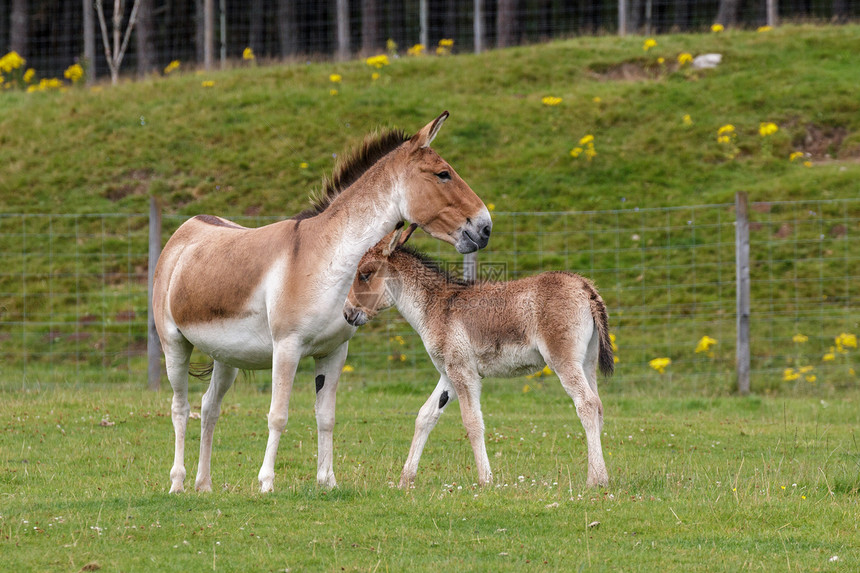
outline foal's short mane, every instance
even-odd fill
[[[467,287],[473,285],[475,281],[465,280],[451,273],[442,267],[439,262],[429,257],[427,254],[417,250],[408,245],[402,245],[397,248],[395,252],[400,252],[417,261],[428,271],[432,273],[440,276],[449,284],[461,287]]]
[[[292,218],[295,220],[301,220],[313,217],[324,211],[339,194],[355,182],[373,165],[410,138],[402,129],[385,129],[366,136],[361,146],[339,161],[331,176],[324,178],[321,190],[312,197],[312,206]]]

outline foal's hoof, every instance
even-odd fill
[[[273,479],[268,479],[260,480],[260,493],[268,493],[273,491]]]
[[[181,482],[177,483],[173,482],[171,486],[169,493],[183,493],[184,491],[184,487],[182,483]]]
[[[196,491],[201,492],[212,492],[211,479],[212,478],[198,481],[195,485]]]

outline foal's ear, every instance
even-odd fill
[[[387,235],[383,240],[382,256],[386,258],[390,256],[392,252],[396,249],[399,244],[400,238],[404,232],[402,225]]]
[[[398,247],[406,243],[411,236],[418,227],[418,223],[411,223],[403,232],[397,244]]]
[[[434,120],[425,126],[411,139],[411,143],[418,148],[425,148],[429,146],[437,134],[442,125],[449,115],[449,111],[445,111]]]

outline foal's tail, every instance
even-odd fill
[[[608,315],[604,301],[597,291],[595,286],[588,280],[584,278],[587,291],[589,295],[591,312],[598,335],[599,345],[598,363],[601,373],[606,376],[611,376],[614,371],[614,359],[611,340],[609,333]]]

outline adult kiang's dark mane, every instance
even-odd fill
[[[324,178],[321,190],[312,199],[312,206],[291,219],[301,220],[313,217],[323,212],[341,192],[357,181],[367,170],[389,153],[411,138],[401,129],[385,129],[366,136],[360,147],[347,155],[339,161],[331,176]]]
[[[424,253],[415,249],[408,245],[400,245],[395,252],[400,252],[417,261],[429,272],[433,274],[438,275],[442,278],[449,284],[461,287],[467,287],[473,285],[473,281],[467,280],[455,275],[443,268],[441,264]]]

